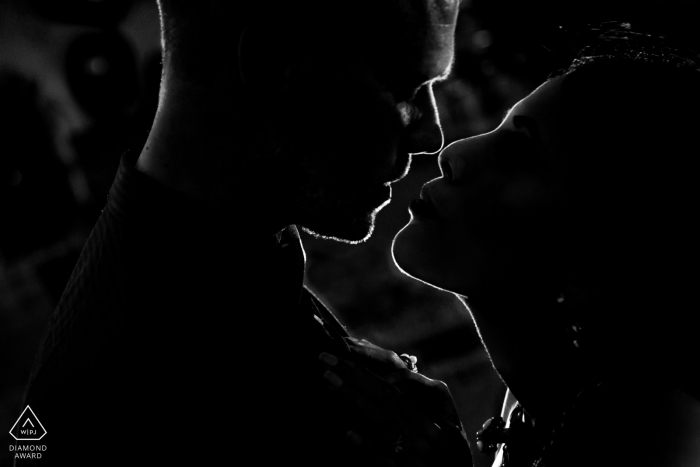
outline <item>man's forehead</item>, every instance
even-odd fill
[[[410,66],[423,68],[429,74],[435,73],[440,74],[450,66],[453,56],[453,46],[456,23],[459,7],[459,0],[375,0],[377,5],[384,3],[389,13],[383,34],[378,35],[379,41],[383,40],[385,44],[377,43],[373,46],[395,56],[383,58],[400,60],[410,62]]]
[[[459,6],[459,0],[421,0],[421,2],[426,4],[427,21],[427,36],[424,42],[426,56],[432,56],[434,63],[431,65],[442,71],[449,68],[453,59],[454,37]]]
[[[352,56],[358,56],[363,60],[367,60],[379,69],[390,69],[397,74],[409,69],[417,71],[431,79],[445,73],[449,68],[453,59],[454,37],[460,0],[362,0],[322,2],[318,0],[309,2],[303,13],[295,12],[299,20],[289,30],[292,36],[299,35],[305,38],[307,46],[296,49],[307,51],[324,60],[348,60]]]
[[[408,39],[423,36],[428,40],[434,40],[440,37],[453,35],[459,8],[459,0],[382,0],[393,3],[393,12],[397,20],[397,31]]]
[[[420,14],[424,15],[428,21],[434,24],[450,24],[454,22],[459,8],[460,0],[395,0],[400,4],[407,5],[412,9]]]

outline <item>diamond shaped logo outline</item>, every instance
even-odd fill
[[[21,414],[9,432],[13,437],[17,441],[37,441],[42,439],[47,433],[46,429],[43,426],[29,405],[28,405]],[[13,432],[17,426],[25,417],[26,411],[29,411],[31,415],[43,432],[40,437],[30,438],[18,438]],[[22,426],[23,428],[26,424],[28,420],[31,426],[35,426],[31,419],[27,414],[26,419]]]

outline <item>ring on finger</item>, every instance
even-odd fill
[[[407,354],[406,355],[405,353],[400,355],[400,357],[405,364],[408,370],[414,373],[418,373],[417,364],[417,357]]]

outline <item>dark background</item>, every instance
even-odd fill
[[[155,0],[0,0],[0,454],[0,465],[10,461],[5,445],[10,443],[9,430],[21,411],[22,393],[44,326],[64,287],[82,245],[102,207],[123,151],[142,148],[156,108],[160,68],[158,16]],[[423,183],[439,175],[435,156],[416,156],[411,173],[394,187],[394,201],[379,214],[376,232],[367,243],[352,246],[303,236],[308,259],[307,281],[354,334],[388,348],[417,355],[422,373],[448,382],[471,440],[485,419],[498,413],[505,390],[480,345],[471,318],[455,298],[405,277],[394,266],[389,249],[394,235],[409,219],[407,207]],[[630,20],[633,26],[674,35],[696,45],[696,1],[582,1],[463,0],[456,41],[456,63],[450,79],[435,88],[447,143],[495,128],[506,110],[569,60],[572,52],[565,32],[592,20]],[[475,453],[476,466],[490,465],[491,459]]]

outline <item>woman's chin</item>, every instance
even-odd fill
[[[422,223],[412,221],[398,232],[394,239],[392,246],[392,255],[397,266],[404,274],[441,290],[467,296],[479,290],[484,274],[479,273],[479,265],[483,263],[485,258],[480,254],[474,254],[468,242],[456,240],[462,235],[451,235],[443,231],[438,232]]]
[[[442,290],[450,291],[449,286],[444,279],[445,271],[440,268],[440,255],[435,246],[420,226],[409,222],[395,237],[392,246],[392,253],[395,263],[401,272],[417,280]]]

